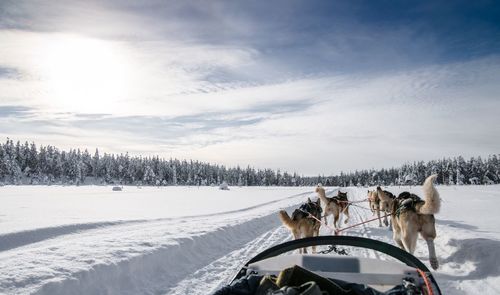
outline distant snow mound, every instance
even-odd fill
[[[225,181],[221,183],[219,187],[220,190],[229,190],[229,187],[226,181]]]

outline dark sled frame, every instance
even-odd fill
[[[411,254],[395,246],[379,241],[363,237],[347,236],[331,236],[322,236],[299,239],[286,242],[269,248],[258,254],[245,263],[243,267],[238,272],[231,281],[231,283],[247,275],[247,269],[250,264],[285,253],[305,247],[316,246],[349,246],[368,249],[383,253],[396,259],[410,267],[423,271],[432,283],[438,294],[442,294],[434,277],[429,269],[417,258]]]

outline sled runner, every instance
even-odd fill
[[[412,294],[437,295],[441,293],[436,281],[427,267],[417,258],[405,251],[386,243],[366,238],[349,236],[321,236],[290,241],[270,248],[260,253],[248,261],[238,272],[229,285],[216,292],[215,295],[232,294],[337,294],[375,295],[388,294]],[[351,256],[355,251],[338,250],[338,246],[369,249],[385,254],[395,259],[389,259],[385,260]],[[298,254],[280,255],[294,250],[315,245],[313,246],[329,246],[341,255],[307,254]]]

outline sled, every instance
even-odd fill
[[[317,275],[335,282],[353,292],[345,294],[386,294],[390,290],[391,294],[441,294],[438,284],[430,271],[421,261],[411,254],[392,245],[379,241],[361,237],[345,236],[320,236],[289,241],[270,248],[258,254],[247,262],[232,279],[231,284],[243,280],[250,275],[278,275],[282,270],[296,266]],[[298,254],[280,255],[301,248],[312,246],[330,246],[330,250],[334,250],[341,255],[309,254]],[[387,255],[384,260],[372,258],[350,256],[350,251],[344,250],[346,246],[353,250],[357,248],[370,249]]]

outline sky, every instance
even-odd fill
[[[493,1],[167,1],[57,1],[36,1],[1,0],[0,5],[0,138],[54,145],[62,149],[76,148],[145,156],[158,155],[167,158],[193,159],[213,163],[279,169],[306,175],[336,174],[342,171],[399,166],[407,162],[457,156],[486,156],[500,151],[500,3]]]

